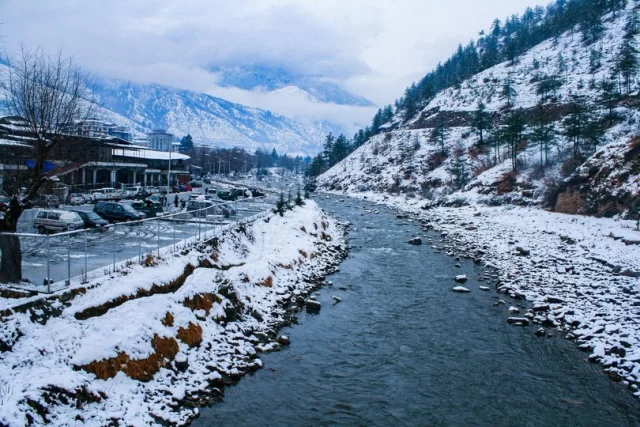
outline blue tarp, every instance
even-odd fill
[[[47,173],[52,171],[59,167],[55,164],[51,162],[47,161],[45,161],[43,165],[43,173]],[[25,162],[28,167],[28,168],[33,169],[35,168],[35,160],[29,159],[25,161]]]

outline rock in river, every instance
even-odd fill
[[[513,324],[519,326],[527,326],[530,324],[530,320],[526,317],[508,317],[507,321],[509,322],[507,323]]]
[[[314,300],[308,299],[310,300],[307,300],[305,305],[308,312],[312,312],[316,313],[320,311],[322,306],[323,305],[319,302]]]
[[[421,245],[423,243],[421,238],[419,237],[415,237],[408,241],[409,244],[416,245]]]
[[[466,293],[470,292],[470,290],[464,287],[460,286],[455,286],[457,287],[452,288],[452,291],[459,293]]]
[[[467,276],[465,275],[458,275],[455,277],[455,281],[458,283],[463,283],[467,281]]]

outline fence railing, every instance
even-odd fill
[[[231,202],[215,202],[211,205],[201,209],[164,214],[143,220],[118,223],[95,229],[86,229],[52,234],[12,233],[0,234],[0,239],[11,239],[14,243],[10,250],[20,250],[22,262],[14,263],[13,268],[18,268],[22,280],[7,284],[16,289],[49,293],[57,291],[76,283],[85,283],[98,277],[113,274],[126,265],[131,265],[180,251],[190,246],[218,235],[227,228],[242,222],[250,222],[267,215],[275,203],[273,194],[261,197],[242,199]],[[234,208],[228,218],[219,213],[221,205]]]

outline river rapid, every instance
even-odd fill
[[[298,324],[281,331],[290,337],[292,344],[279,352],[261,355],[265,368],[245,378],[225,391],[224,401],[203,409],[194,426],[228,425],[239,426],[283,425],[292,426],[344,425],[409,426],[640,426],[640,404],[623,385],[610,381],[599,365],[589,364],[586,353],[581,352],[558,331],[552,331],[553,337],[537,337],[534,327],[517,327],[506,324],[508,306],[524,303],[497,294],[492,286],[489,292],[479,290],[479,285],[492,285],[490,281],[479,281],[486,271],[468,260],[459,261],[431,247],[425,238],[432,238],[435,245],[442,245],[439,236],[422,232],[416,223],[397,219],[394,212],[356,200],[323,197],[318,203],[341,220],[351,222],[349,258],[344,261],[339,272],[328,278],[334,285],[320,289],[318,299],[324,306],[319,314],[300,313]],[[464,285],[472,291],[461,295],[451,291],[457,274],[466,274],[470,280]],[[426,244],[415,247],[406,243],[412,236],[421,236]],[[335,303],[333,296],[340,297],[341,303]],[[500,299],[507,303],[493,306]]]

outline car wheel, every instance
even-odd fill
[[[37,229],[39,234],[45,234],[46,230],[44,226],[38,226]]]
[[[63,234],[64,232],[68,232],[69,231],[68,228],[63,228],[62,230]]]

